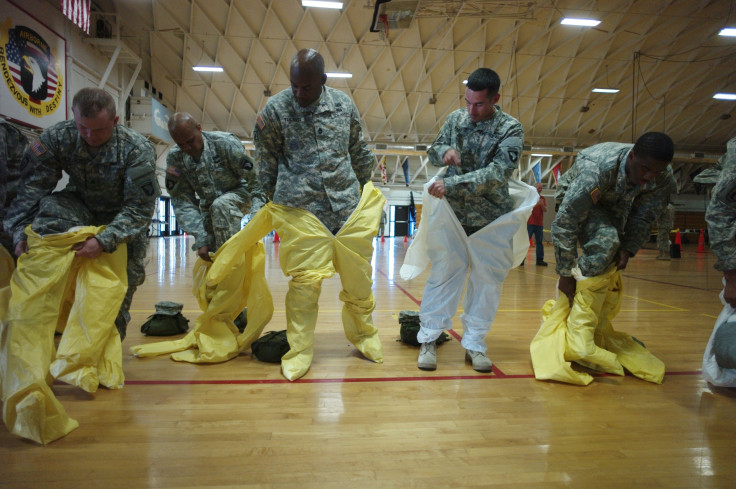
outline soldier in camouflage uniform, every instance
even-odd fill
[[[736,309],[736,137],[727,142],[727,153],[718,161],[721,169],[717,183],[713,189],[711,199],[706,212],[706,218],[711,246],[717,258],[715,268],[723,272],[725,281],[724,298],[727,303]]]
[[[324,60],[318,52],[312,49],[298,51],[292,61],[290,71],[291,88],[272,96],[258,115],[254,132],[259,179],[266,194],[274,203],[303,209],[315,215],[334,236],[338,233],[358,205],[363,187],[369,181],[374,158],[364,142],[358,110],[348,96],[341,91],[325,86]],[[298,343],[310,350],[317,317],[317,303],[321,288],[321,279],[317,282],[309,269],[298,276],[292,276],[286,298],[287,310],[287,334],[292,350],[286,357],[299,353],[294,350],[295,334],[301,337]],[[378,335],[370,317],[375,304],[370,276],[347,279],[341,274],[344,326],[346,314],[354,318],[361,336],[368,338]],[[359,247],[358,259],[370,268],[372,243],[356,243]],[[382,361],[382,354],[373,361]],[[311,242],[305,241],[304,246],[308,248]]]
[[[443,180],[439,179],[429,186],[428,191],[434,197],[447,199],[467,236],[478,231],[499,217],[511,211],[513,206],[508,184],[522,151],[524,134],[521,123],[502,111],[496,104],[499,100],[500,78],[492,69],[480,68],[469,76],[465,95],[467,109],[456,110],[448,116],[439,135],[428,151],[429,161],[436,166],[449,166]],[[450,313],[441,305],[444,301],[436,296],[444,294],[440,286],[449,279],[438,276],[434,266],[426,283],[420,311],[421,328],[417,338],[421,345],[417,368],[433,371],[436,367],[436,340],[444,329],[449,329],[460,297],[455,302],[455,309]],[[491,372],[492,364],[486,355],[485,337],[490,328],[496,308],[492,311],[479,311],[474,315],[466,311],[461,317],[464,329],[462,344],[466,351],[466,358],[478,372]],[[445,254],[454,251],[429,248],[429,260],[434,263],[442,261]],[[487,301],[488,297],[477,297],[478,306]],[[455,271],[464,278],[467,269]]]
[[[25,136],[12,124],[0,117],[0,219],[4,219],[5,211],[15,197],[21,174],[22,163],[24,154],[28,146],[28,142]],[[11,256],[15,256],[12,236],[0,229],[0,244],[6,248]]]
[[[560,179],[555,197],[560,207],[551,227],[556,259],[556,270],[559,276],[559,288],[572,305],[576,286],[572,271],[576,265],[584,277],[598,276],[614,263],[621,269],[625,268],[629,258],[635,255],[648,237],[657,214],[676,187],[670,166],[674,151],[672,140],[664,133],[650,132],[640,137],[634,145],[622,143],[602,143],[580,151],[573,165]],[[578,241],[582,247],[582,254],[576,261]]]
[[[266,199],[255,173],[254,162],[246,153],[240,140],[231,134],[223,132],[203,132],[200,125],[188,113],[176,113],[168,120],[169,131],[177,146],[170,150],[167,157],[166,187],[170,193],[179,224],[184,231],[195,237],[193,248],[203,260],[210,261],[209,253],[214,252],[227,240],[241,229],[241,220],[246,213],[254,213],[265,203]]]
[[[322,56],[313,50],[301,50],[292,62],[292,74],[311,73],[304,69],[314,63],[322,65],[320,77],[300,76],[297,85],[292,75],[292,89],[285,90],[271,98],[258,116],[255,130],[256,156],[259,179],[268,197],[276,203],[301,208],[309,211],[319,218],[332,233],[336,234],[358,204],[362,186],[369,181],[374,159],[363,139],[361,123],[357,109],[348,96],[338,90],[324,86],[325,78]]]
[[[150,225],[156,199],[160,192],[155,173],[155,152],[152,144],[136,131],[117,124],[118,119],[113,98],[102,89],[84,88],[75,95],[72,108],[75,120],[61,122],[45,130],[38,139],[32,143],[26,155],[34,171],[23,179],[16,198],[8,209],[4,222],[5,230],[12,234],[17,257],[28,251],[24,229],[29,223],[35,232],[41,235],[67,232],[71,227],[89,225],[106,225],[105,231],[72,247],[77,256],[95,258],[104,252],[113,252],[120,243],[127,243],[127,261],[128,289],[115,323],[123,339],[130,318],[129,309],[133,294],[145,278],[145,259],[147,244],[147,230]],[[62,176],[62,170],[69,175],[69,183],[62,191],[52,192]]]

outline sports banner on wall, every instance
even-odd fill
[[[66,40],[48,28],[35,18],[8,0],[0,0],[0,72],[3,81],[0,90],[0,114],[35,127],[45,128],[66,119]]]

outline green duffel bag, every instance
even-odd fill
[[[253,355],[260,361],[271,363],[280,363],[282,356],[288,352],[290,348],[287,339],[285,330],[280,331],[270,331],[266,333],[254,342],[251,347]]]
[[[244,333],[243,332],[247,325],[247,308],[246,308],[234,319],[234,323],[240,333]]]
[[[156,313],[148,318],[146,322],[141,327],[141,333],[147,336],[171,336],[187,332],[189,328],[188,324],[189,320],[184,317],[181,313],[184,304],[167,301],[163,301],[155,304]]]
[[[399,313],[400,333],[400,338],[401,342],[414,346],[420,346],[420,344],[417,340],[417,336],[420,329],[419,311],[404,310]],[[436,341],[436,344],[439,345],[450,340],[449,335],[443,331]]]

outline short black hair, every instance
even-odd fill
[[[89,118],[94,118],[103,110],[107,112],[112,119],[116,116],[116,108],[114,98],[108,93],[102,89],[91,87],[86,87],[78,91],[73,98],[72,107],[76,109],[82,117]]]
[[[672,140],[667,134],[659,132],[648,132],[637,139],[632,151],[638,156],[644,158],[652,157],[654,160],[671,163],[674,155],[674,145]]]
[[[480,68],[476,70],[468,77],[467,86],[470,90],[476,91],[487,90],[487,96],[490,98],[497,94],[500,88],[500,77],[494,70],[486,68]]]

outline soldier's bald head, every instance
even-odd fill
[[[303,49],[298,52],[292,60],[290,72],[290,79],[292,92],[295,99],[299,106],[306,107],[310,105],[319,99],[322,93],[322,88],[326,80],[324,69],[324,60],[320,54],[314,49]]]
[[[291,63],[291,71],[296,70],[303,73],[307,73],[321,76],[325,76],[324,59],[315,49],[307,48],[299,51],[294,57]]]
[[[177,112],[170,117],[168,123],[168,129],[171,134],[181,128],[196,128],[198,122],[189,113],[183,112]]]
[[[172,138],[182,151],[195,158],[199,158],[202,153],[204,145],[201,126],[191,115],[185,112],[177,112],[170,117],[168,124],[169,132]]]

